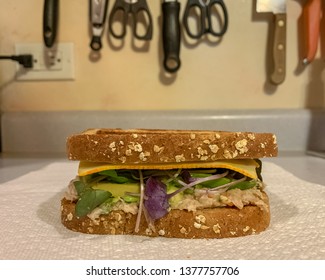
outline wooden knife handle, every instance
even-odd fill
[[[283,82],[285,78],[286,72],[286,24],[287,26],[286,19],[286,14],[275,14],[274,34],[273,47],[273,62],[274,68],[270,78],[272,83],[279,84]]]
[[[321,8],[321,0],[309,0],[305,6],[304,5],[303,11],[304,33],[306,37],[305,52],[305,56],[302,63],[307,64],[313,60],[316,54],[318,45],[319,35],[320,30]]]

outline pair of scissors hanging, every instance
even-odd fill
[[[133,22],[133,35],[140,40],[151,40],[153,31],[151,14],[148,6],[146,0],[116,0],[109,17],[109,29],[114,38],[122,39],[126,34],[126,29],[129,14],[132,14]],[[104,30],[109,0],[89,0],[90,14],[92,37],[90,45],[91,49],[98,52],[102,47],[101,38]],[[120,32],[114,28],[115,23],[121,23],[121,30]],[[145,33],[141,33],[140,29],[141,25],[145,29]]]
[[[222,37],[226,33],[228,26],[228,14],[226,6],[223,0],[188,0],[185,9],[183,18],[183,22],[186,32],[188,36],[194,39],[198,39],[207,34],[217,37]],[[196,24],[190,24],[192,19]]]
[[[132,17],[133,33],[134,37],[140,40],[151,40],[153,31],[153,25],[151,13],[148,5],[146,0],[116,0],[114,5],[110,14],[109,23],[109,29],[112,36],[118,39],[124,38],[126,34],[126,29],[128,22],[130,13]],[[120,28],[116,28],[117,25]]]

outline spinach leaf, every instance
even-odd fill
[[[100,175],[102,175],[107,176],[109,181],[116,183],[122,184],[127,182],[130,180],[127,177],[121,176],[117,174],[116,170],[106,170],[98,173]]]
[[[97,207],[103,203],[107,200],[112,197],[111,193],[107,191],[89,188],[87,188],[82,194],[78,201],[76,205],[75,211],[77,216],[80,217],[86,216],[88,214]]]
[[[73,183],[75,187],[79,197],[82,196],[82,195],[87,188],[90,188],[88,187],[87,187],[85,183],[81,181],[74,181]]]

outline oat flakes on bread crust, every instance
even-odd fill
[[[153,237],[160,236],[171,238],[185,238],[190,239],[239,237],[259,233],[263,231],[269,226],[270,220],[270,212],[253,205],[246,206],[241,209],[233,207],[223,207],[198,210],[194,212],[181,210],[171,210],[168,215],[156,221],[155,226],[156,231],[149,230],[146,219],[142,216],[139,232],[135,233],[135,228],[136,216],[122,211],[114,211],[104,215],[101,215],[99,219],[94,221],[87,217],[77,218],[75,214],[75,203],[69,201],[64,198],[61,202],[61,220],[63,225],[72,231],[90,234],[123,235],[140,235]],[[265,203],[268,205],[268,197],[264,192]]]
[[[171,130],[139,129],[124,130],[118,129],[89,129],[82,133],[70,136],[67,140],[67,153],[70,160],[90,161],[99,162],[109,162],[113,164],[156,163],[181,162],[205,162],[217,160],[273,157],[277,156],[278,150],[275,134],[269,133],[239,132],[213,131],[185,130]]]

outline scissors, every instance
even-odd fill
[[[209,33],[216,37],[220,37],[224,35],[227,30],[228,24],[228,14],[226,6],[222,0],[188,0],[184,13],[183,21],[187,34],[192,38],[197,39],[203,36],[204,34]],[[188,22],[191,15],[191,11],[196,11],[194,10],[199,9],[200,13],[199,14],[198,30],[195,32],[191,29]],[[213,14],[217,15],[213,11],[214,9],[222,12],[222,16],[220,18],[220,13],[218,12],[217,17],[222,19],[220,25],[214,27],[212,23]],[[216,9],[219,7],[220,9]]]
[[[153,28],[152,21],[152,17],[148,6],[146,0],[116,0],[111,12],[109,20],[109,29],[111,33],[114,37],[119,39],[123,38],[126,34],[126,27],[128,20],[128,14],[132,14],[133,20],[133,34],[137,39],[142,40],[150,40],[152,37],[152,32]],[[122,29],[120,33],[115,31],[113,27],[114,22],[118,22],[118,15],[122,12]],[[145,33],[141,34],[138,29],[139,24],[146,27]],[[148,20],[147,21],[143,20],[143,17]]]

